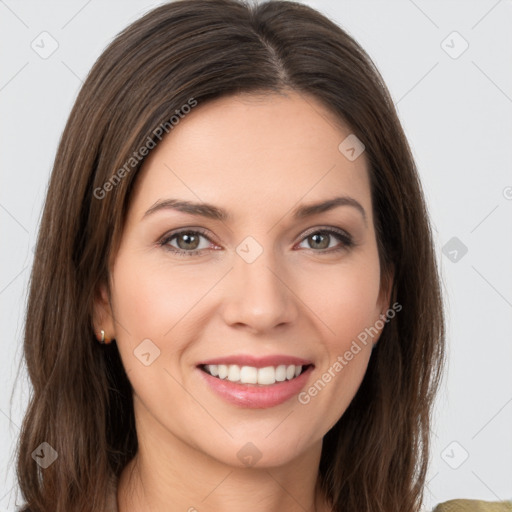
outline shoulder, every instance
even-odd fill
[[[467,499],[453,499],[437,505],[433,512],[512,512],[512,501],[498,501],[492,502]]]

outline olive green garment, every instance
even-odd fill
[[[465,499],[455,499],[439,504],[432,512],[512,512],[512,501],[507,501],[493,502]]]

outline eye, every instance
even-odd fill
[[[187,229],[165,235],[158,243],[167,250],[180,256],[190,256],[199,255],[213,243],[204,231],[196,229]],[[311,231],[303,239],[303,243],[310,240],[310,249],[320,249],[316,252],[325,253],[332,253],[347,249],[354,246],[355,244],[351,236],[342,230],[333,228],[317,228]],[[338,246],[332,246],[331,242],[333,238],[341,242]],[[201,246],[201,238],[209,242]]]
[[[315,231],[311,231],[306,236],[303,243],[309,241],[310,248],[315,249],[321,249],[321,251],[314,251],[317,252],[324,252],[331,253],[347,249],[355,245],[351,236],[347,233],[341,230],[332,228],[325,228],[318,229],[317,227]],[[342,244],[333,247],[330,243],[334,237],[336,239]],[[326,249],[331,249],[333,250],[325,250]]]
[[[200,254],[203,250],[208,248],[208,244],[201,246],[201,238],[207,240],[212,243],[203,231],[197,230],[181,230],[183,231],[176,232],[164,237],[158,244],[172,252],[181,256],[190,256]],[[175,241],[177,246],[170,244]]]

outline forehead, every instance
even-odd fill
[[[306,203],[341,195],[349,195],[363,204],[369,215],[371,208],[370,187],[366,161],[364,153],[353,161],[348,159],[338,146],[352,133],[337,117],[312,96],[294,93],[255,95],[246,94],[224,97],[197,106],[174,126],[172,130],[147,157],[140,171],[132,200],[133,207],[138,210],[149,208],[155,201],[167,197],[177,197],[195,202],[200,201],[221,205],[235,215],[244,216],[256,212],[291,208],[300,201]]]

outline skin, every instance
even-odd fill
[[[304,389],[308,388],[348,350],[359,333],[376,322],[389,306],[389,288],[380,288],[380,271],[367,164],[364,154],[350,162],[337,147],[351,132],[313,97],[291,93],[257,96],[245,94],[218,99],[194,108],[148,156],[137,179],[120,244],[111,269],[110,297],[104,285],[95,306],[95,327],[116,339],[122,361],[133,388],[139,452],[121,475],[117,493],[120,512],[173,510],[192,511],[255,512],[330,511],[316,484],[323,437],[343,414],[362,382],[378,332],[306,406],[295,397],[276,407],[249,410],[226,402],[205,385],[196,366],[201,360],[234,354],[287,354],[309,359],[316,365]],[[169,198],[212,203],[229,211],[233,218],[227,222],[165,209],[143,216],[158,201]],[[343,206],[299,220],[293,219],[291,211],[299,205],[329,199],[339,195],[351,196],[365,208],[367,224],[356,207]],[[202,250],[200,255],[178,256],[158,243],[167,233],[183,228],[204,228],[209,238],[200,237],[199,247],[178,236],[166,244],[183,251]],[[237,254],[236,248],[249,235],[264,249],[261,255],[250,264]],[[134,354],[135,348],[149,338],[161,354],[147,367]],[[320,228],[339,228],[349,233],[357,245],[348,248],[333,235],[310,239]],[[262,455],[255,466],[244,465],[236,454],[250,441]]]

